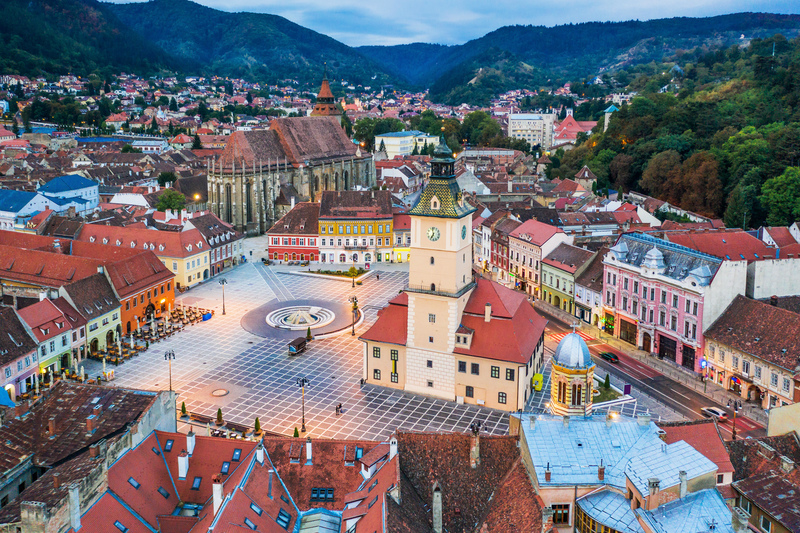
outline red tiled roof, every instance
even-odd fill
[[[185,229],[181,231],[161,231],[153,229],[100,225],[99,224],[85,224],[76,240],[84,242],[90,242],[134,250],[151,250],[158,255],[179,258],[184,258],[208,251],[209,247],[200,232],[196,229]]]
[[[80,533],[107,533],[119,530],[114,523],[119,522],[126,528],[128,533],[152,533],[153,529],[148,528],[122,501],[112,493],[106,491],[101,498],[91,506],[81,518],[81,524]],[[69,529],[67,533],[75,533],[75,529]],[[163,498],[157,494],[157,498]]]
[[[534,219],[530,219],[511,232],[510,236],[524,240],[536,245],[541,246],[549,240],[550,238],[559,233],[564,233],[561,229],[538,221]]]
[[[400,345],[405,345],[407,340],[407,293],[403,293],[394,299],[385,307],[378,311],[378,318],[374,324],[364,333],[358,338],[362,340]],[[405,296],[405,302],[399,303],[403,296]],[[394,303],[396,299],[398,303]]]
[[[572,274],[593,256],[593,252],[564,243],[562,243],[545,258],[541,262]]]
[[[320,204],[312,202],[300,202],[273,225],[266,234],[316,235],[319,233],[318,221],[320,208]]]
[[[790,232],[788,227],[768,227],[764,229],[780,248],[794,244],[797,244],[797,242]]]
[[[749,261],[760,260],[767,256],[775,257],[776,249],[767,246],[764,242],[741,230],[712,230],[708,231],[688,232],[671,232],[664,237],[671,242],[714,256],[723,259],[734,260],[745,260]]]
[[[667,444],[671,444],[680,441],[686,442],[707,458],[716,464],[718,473],[734,473],[734,468],[714,420],[708,419],[698,421],[658,424],[659,428],[665,431],[664,439]]]
[[[71,329],[71,323],[55,305],[50,300],[45,299],[19,310],[18,313],[20,317],[32,330],[39,343],[63,334]]]
[[[77,257],[24,249],[13,246],[0,245],[0,278],[42,286],[57,288],[72,281],[84,278],[97,273],[97,269],[102,263],[96,259]]]

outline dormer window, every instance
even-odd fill
[[[187,251],[191,252],[192,250],[192,246],[193,245],[189,244],[187,246]]]
[[[440,203],[439,199],[435,196],[434,195],[431,199],[431,209],[434,210],[439,210],[440,208]]]
[[[164,246],[165,245],[161,244],[159,246],[159,251],[163,251],[164,250]]]
[[[116,245],[119,246],[121,245],[121,240],[118,239],[116,242]]]
[[[131,241],[131,248],[135,248],[136,244],[136,242],[135,241]]]
[[[102,243],[103,241],[103,244],[108,244],[108,238],[105,238],[104,236]]]
[[[90,242],[95,242],[96,238],[93,236],[90,237]]]

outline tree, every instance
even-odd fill
[[[310,327],[308,327],[307,330],[306,335],[306,339],[307,341],[311,341],[312,339],[312,335]]]
[[[142,149],[136,148],[129,144],[125,144],[127,145],[124,145],[120,151],[122,152],[120,153],[142,153]]]
[[[632,166],[634,161],[633,157],[626,154],[617,154],[612,160],[609,166],[609,177],[614,188],[622,192],[626,192],[632,189],[635,184],[635,178],[632,171]],[[551,161],[553,161],[553,157],[550,157]]]
[[[181,416],[187,416],[187,410],[185,404],[185,402],[182,402],[181,405]]]
[[[260,421],[258,417],[255,418],[254,429],[254,433],[256,434],[260,434],[261,432],[261,428]]]
[[[253,100],[253,98],[252,93],[248,92],[246,95],[246,101],[249,103],[247,104],[252,104]]]
[[[714,217],[721,215],[724,201],[723,186],[718,174],[719,163],[713,153],[706,151],[702,151],[694,154],[683,163],[681,171],[683,176],[683,187],[684,191],[680,203],[681,207],[689,211],[704,213]]]
[[[608,372],[605,377],[604,383],[603,386],[605,389],[609,389],[611,388],[610,379],[610,375]]]
[[[173,112],[177,112],[178,110],[178,106],[176,101],[174,97],[171,97],[169,103],[169,110]]]
[[[172,189],[166,189],[158,198],[156,209],[161,212],[168,210],[172,210],[176,212],[182,211],[185,207],[186,199],[184,195]]]
[[[174,184],[177,180],[177,177],[175,173],[170,171],[161,172],[158,177],[158,182],[163,188],[168,183]]]
[[[19,134],[19,127],[18,123],[16,119],[15,120],[14,118],[12,127],[12,131],[17,137]]]
[[[295,427],[294,430],[293,437],[295,438],[299,438],[300,435],[297,427]]]
[[[218,408],[217,414],[216,417],[216,425],[218,426],[222,426],[224,422],[221,408]]]
[[[198,134],[195,134],[193,140],[192,148],[193,150],[202,149],[203,146]]]
[[[381,142],[379,146],[379,151],[385,152],[386,151],[385,144],[384,140],[381,140]]]
[[[788,167],[781,175],[768,180],[763,185],[760,200],[767,210],[767,223],[772,226],[787,226],[800,219],[800,167]]]
[[[655,155],[650,160],[643,174],[640,184],[642,188],[650,194],[657,197],[663,196],[667,191],[670,183],[680,183],[680,168],[681,162],[680,154],[672,149]]]

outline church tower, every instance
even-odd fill
[[[454,398],[455,361],[452,355],[455,345],[455,335],[462,314],[475,283],[472,278],[471,260],[472,238],[472,215],[475,209],[465,202],[455,176],[453,155],[443,138],[432,155],[430,179],[415,205],[409,212],[411,223],[411,245],[408,294],[407,364],[409,369],[420,369],[417,373],[409,371],[405,389],[450,399]]]
[[[329,82],[327,78],[327,72],[325,72],[315,105],[311,113],[311,116],[338,116],[341,114],[335,104],[335,99],[330,88]]]
[[[592,360],[588,347],[583,339],[578,334],[573,332],[565,336],[560,342],[551,360],[551,391],[550,412],[556,415],[579,416],[590,416],[593,409],[593,397],[595,364]]]

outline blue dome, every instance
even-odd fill
[[[553,357],[555,363],[562,367],[577,368],[588,368],[594,365],[588,347],[583,339],[576,333],[570,333],[561,340],[557,347]]]

